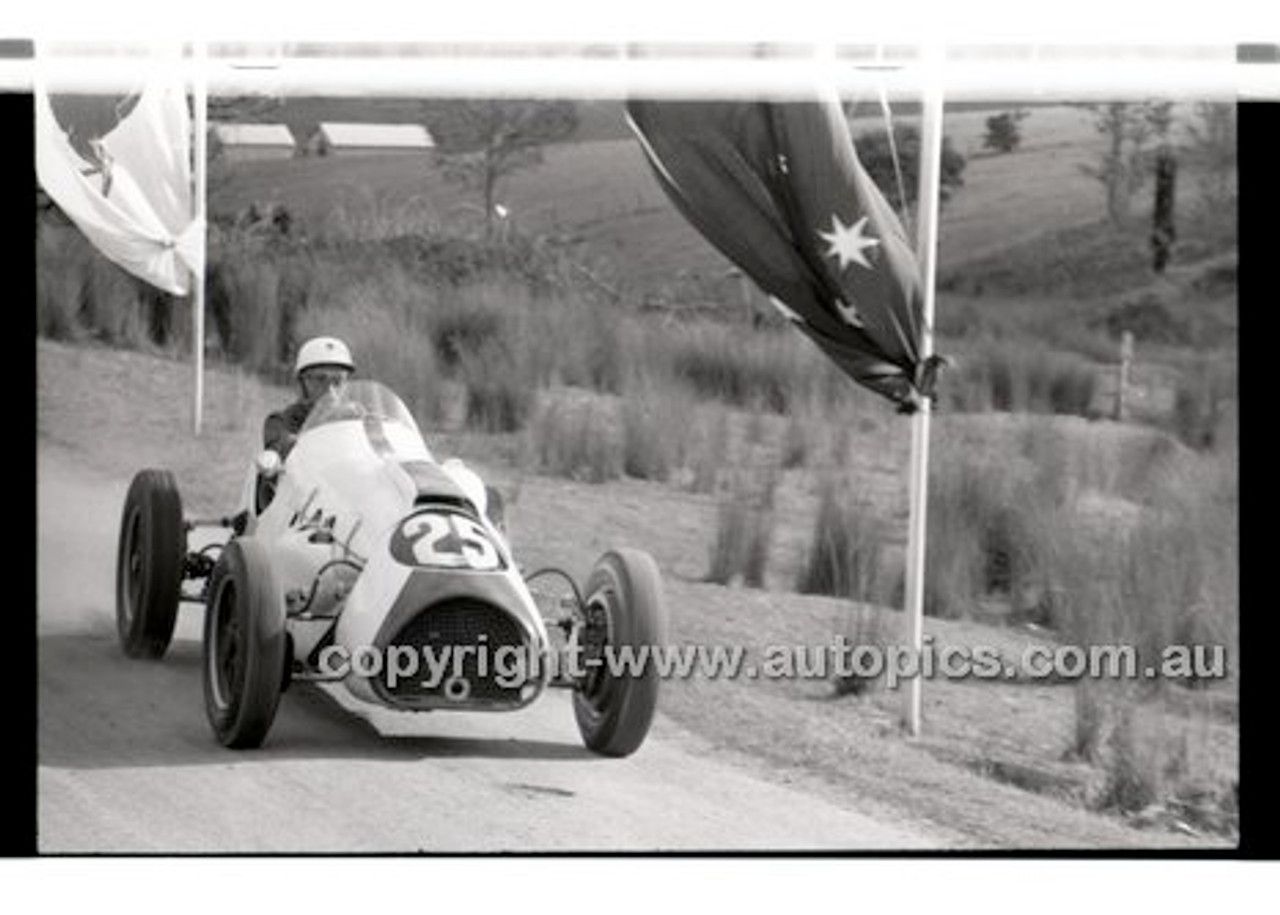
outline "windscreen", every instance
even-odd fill
[[[421,434],[412,415],[399,397],[387,387],[376,381],[356,380],[331,390],[318,400],[303,426],[300,434],[317,427],[331,423],[373,416],[383,420],[404,425],[421,440]]]

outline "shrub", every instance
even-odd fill
[[[49,240],[38,248],[42,257],[48,257],[47,265],[40,268],[42,289],[37,301],[44,312],[39,324],[56,332],[72,336],[88,334],[106,343],[132,348],[150,344],[151,314],[141,293],[145,284],[100,254],[74,229],[47,229]]]
[[[643,358],[632,360],[632,353],[640,343],[630,317],[619,309],[591,301],[572,293],[534,301],[528,292],[513,289],[503,293],[501,307],[515,318],[510,333],[518,335],[521,347],[529,351],[538,368],[538,376],[546,383],[584,387],[608,393],[620,394],[628,377],[639,372],[651,373]]]
[[[520,350],[504,342],[490,341],[463,358],[460,365],[460,375],[465,388],[465,420],[467,428],[485,432],[514,432],[524,427],[535,404],[537,387],[531,374],[529,360]]]
[[[921,139],[919,130],[913,125],[904,125],[895,129],[895,140],[902,180],[907,198],[905,203],[900,198],[898,181],[893,164],[893,149],[885,130],[868,131],[859,135],[855,142],[858,158],[882,193],[900,212],[907,205],[914,204],[918,190],[918,183]],[[952,146],[950,138],[944,136],[942,149],[940,199],[945,204],[955,189],[963,186],[963,174],[966,163],[965,157]]]
[[[478,353],[486,347],[505,338],[508,324],[508,315],[497,308],[459,296],[442,298],[426,315],[430,336],[442,365],[448,369],[454,369],[467,357]]]
[[[1106,726],[1106,720],[1110,709],[1105,685],[1090,676],[1078,679],[1073,688],[1073,732],[1068,755],[1072,758],[1094,763],[1100,758]]]
[[[44,216],[37,225],[37,333],[61,339],[81,339],[87,336],[124,348],[186,347],[190,339],[191,314],[190,299],[179,299],[160,290],[116,265],[99,252],[71,225],[52,222],[53,216]]]
[[[492,282],[507,283],[526,289],[536,296],[545,296],[565,287],[557,251],[549,240],[541,237],[530,237],[518,232],[506,232],[489,238],[440,233],[429,228],[404,235],[368,240],[343,241],[340,246],[355,259],[389,256],[406,267],[419,282],[433,288],[459,288]]]
[[[1234,257],[1228,260],[1212,263],[1199,272],[1191,283],[1191,290],[1201,296],[1211,298],[1234,295],[1238,292],[1238,258]]]
[[[1027,111],[1004,112],[990,116],[985,120],[986,130],[983,140],[983,147],[1000,153],[1011,153],[1020,145],[1021,137],[1019,122],[1027,116]]]
[[[524,453],[525,463],[540,471],[588,483],[602,483],[622,477],[622,449],[607,412],[595,404],[572,405],[557,402],[544,404],[535,414],[527,431]]]
[[[415,196],[402,200],[395,200],[386,195],[376,195],[366,186],[346,185],[342,198],[328,213],[318,232],[319,238],[330,243],[377,240],[390,240],[414,237],[428,237],[440,234],[441,226],[434,207],[423,197]]]
[[[1025,296],[1029,294],[1050,294],[1082,299],[1101,295],[1124,292],[1150,281],[1150,251],[1141,233],[1127,233],[1103,221],[1070,226],[1013,243],[997,253],[981,256],[939,274],[939,288],[978,295]]]
[[[860,605],[846,608],[843,629],[847,646],[851,651],[861,646],[878,648],[882,653],[888,646],[888,633],[884,632],[881,610],[867,605]],[[843,675],[837,672],[833,677],[834,695],[839,696],[852,694],[856,695],[866,693],[881,677],[863,677],[854,672]]]
[[[624,380],[633,369],[631,356],[636,342],[630,319],[618,310],[607,305],[578,301],[573,301],[559,310],[561,319],[555,329],[554,343],[560,356],[560,374],[564,383],[585,386],[606,393],[621,393]]]
[[[943,387],[949,408],[961,411],[1027,412],[1066,415],[1092,416],[1099,386],[1096,368],[1079,357],[1024,343],[986,340],[961,359],[959,371],[950,375]]]
[[[780,464],[783,469],[791,469],[803,466],[808,458],[810,451],[810,423],[797,412],[793,411],[790,415],[782,436]]]
[[[1235,365],[1218,360],[1201,360],[1188,371],[1180,375],[1175,388],[1173,409],[1169,421],[1172,430],[1182,442],[1196,449],[1212,449],[1218,440],[1230,406],[1237,398],[1237,370]]]
[[[763,588],[774,526],[773,500],[776,477],[768,476],[754,485],[745,477],[739,475],[731,490],[718,506],[716,532],[711,552],[710,565],[706,580],[720,584],[728,584],[740,579],[748,587]]]
[[[726,466],[729,449],[730,414],[727,408],[717,405],[694,406],[687,443],[681,461],[688,470],[686,487],[695,492],[714,492]]]
[[[1125,300],[1108,311],[1098,323],[1114,339],[1119,340],[1125,331],[1132,333],[1136,341],[1185,346],[1191,344],[1192,336],[1190,322],[1175,315],[1157,293],[1148,292],[1137,298]]]
[[[829,595],[869,601],[877,599],[881,594],[881,562],[884,546],[879,519],[868,504],[851,500],[830,478],[824,478],[818,496],[819,504],[806,555],[797,583],[799,593]]]
[[[68,230],[56,228],[41,224],[37,236],[37,334],[57,339],[75,339],[83,333],[80,312],[85,270],[85,251],[68,243]]]
[[[1113,809],[1126,813],[1136,813],[1154,803],[1162,794],[1161,752],[1158,735],[1139,732],[1134,706],[1130,703],[1119,710],[1117,722],[1107,742],[1105,767],[1107,778],[1101,793],[1095,800],[1095,806],[1101,809]]]
[[[809,373],[808,365],[795,347],[801,341],[790,338],[777,331],[754,332],[711,326],[680,334],[670,345],[669,356],[672,374],[699,396],[742,407],[756,406],[775,413],[784,413],[802,396]]]
[[[1095,412],[1094,403],[1099,389],[1098,374],[1092,367],[1075,360],[1064,360],[1050,374],[1047,392],[1048,412],[1059,415],[1093,416]]]
[[[992,455],[959,450],[951,456],[941,447],[930,462],[927,532],[925,613],[945,617],[963,616],[977,601],[996,595],[1013,598],[1026,587],[1042,584],[1045,566],[1044,543],[1060,533],[1057,528],[1056,508],[1049,493],[1025,475]]]
[[[1208,466],[1205,476],[1159,473],[1151,495],[1153,500],[1133,526],[1088,530],[1071,523],[1059,525],[1059,535],[1052,543],[1051,570],[1058,587],[1059,629],[1065,642],[1080,646],[1121,645],[1134,647],[1138,670],[1158,664],[1168,646],[1223,646],[1228,661],[1238,649],[1238,488],[1233,468]],[[1101,806],[1129,811],[1146,806],[1167,790],[1162,781],[1179,763],[1183,750],[1141,714],[1171,683],[1145,680],[1141,689],[1086,680],[1077,683],[1073,749],[1079,757],[1104,763],[1109,779],[1097,802]],[[1197,685],[1178,679],[1180,686]]]
[[[222,349],[227,358],[252,371],[270,374],[279,367],[281,360],[281,341],[280,272],[271,260],[257,257],[249,250],[226,256],[215,274],[217,283],[224,289],[228,304],[225,321],[220,331]]]
[[[653,381],[632,381],[619,405],[622,435],[623,466],[626,474],[633,477],[658,481],[666,480],[678,462],[683,446],[683,437],[690,433],[690,425],[682,418],[687,416],[681,408],[678,397],[663,397]]]

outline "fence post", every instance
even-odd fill
[[[1118,383],[1116,389],[1115,412],[1115,419],[1122,422],[1127,419],[1128,407],[1128,391],[1133,355],[1133,336],[1131,331],[1125,330],[1122,335]]]

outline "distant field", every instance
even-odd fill
[[[499,198],[521,230],[534,233],[553,231],[583,241],[593,258],[604,260],[612,277],[640,288],[659,288],[686,273],[717,281],[732,268],[673,208],[654,179],[636,141],[623,133],[620,107],[598,102],[587,108],[582,127],[585,136],[604,137],[617,130],[622,137],[548,146],[543,164],[512,175],[499,186]],[[1023,145],[1013,154],[993,155],[981,150],[988,111],[961,110],[946,117],[945,132],[953,146],[968,158],[963,183],[942,211],[939,263],[943,270],[1001,253],[1006,248],[1044,234],[1100,220],[1105,212],[1101,186],[1080,168],[1097,160],[1102,141],[1087,110],[1066,106],[1031,108],[1021,126]],[[217,167],[209,204],[214,214],[234,214],[252,202],[281,202],[314,234],[344,217],[397,225],[402,232],[417,225],[477,224],[477,197],[444,180],[437,163],[412,155],[405,157],[340,157],[240,163]],[[854,136],[884,127],[875,104],[863,104],[854,122]],[[1195,192],[1194,181],[1184,174],[1178,192],[1182,209]],[[915,116],[894,116],[898,128],[916,122]],[[1134,201],[1137,212],[1150,205],[1146,193]]]

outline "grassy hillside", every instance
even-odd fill
[[[587,106],[578,141],[549,147],[542,164],[514,174],[500,185],[499,198],[520,231],[534,234],[551,232],[576,239],[622,284],[651,289],[690,274],[714,284],[732,267],[676,213],[654,180],[636,142],[624,132],[618,103],[597,102]],[[1104,213],[1102,186],[1081,169],[1096,162],[1102,142],[1085,110],[1063,106],[1036,108],[1022,124],[1023,145],[1011,155],[981,155],[981,143],[988,111],[958,111],[947,116],[945,130],[954,147],[969,157],[962,186],[944,208],[940,230],[940,266],[944,275],[974,261],[999,256],[1014,246],[1070,228],[1099,223]],[[215,216],[233,216],[251,203],[278,202],[287,207],[301,227],[314,235],[349,217],[407,226],[418,224],[468,229],[475,224],[478,197],[446,181],[438,164],[423,156],[343,157],[240,163],[216,167],[209,207]],[[375,119],[409,111],[410,101],[382,101],[362,109],[358,103],[324,112]],[[1191,215],[1197,188],[1189,171],[1183,176],[1178,196],[1184,238],[1200,230]],[[882,128],[882,121],[871,105],[854,122],[855,133]],[[318,117],[318,108],[298,100],[288,117]],[[1151,206],[1144,195],[1136,199],[1138,218]],[[896,118],[897,126],[912,123],[910,115]]]

